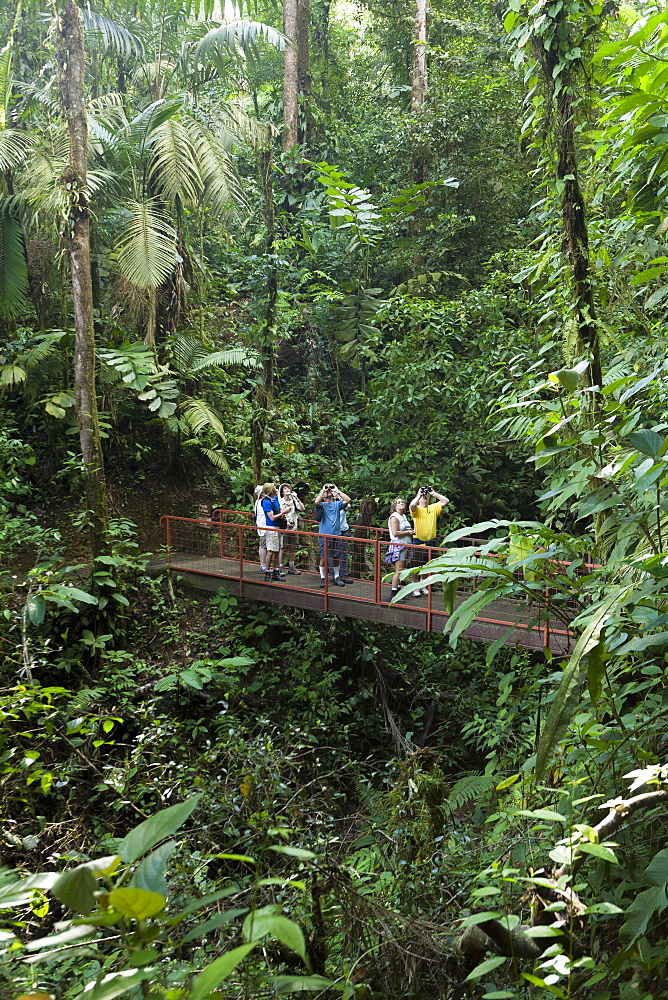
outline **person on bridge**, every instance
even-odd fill
[[[447,497],[438,493],[431,487],[421,487],[409,505],[410,511],[414,524],[414,536],[413,544],[426,547],[424,553],[413,549],[416,565],[424,565],[431,557],[427,549],[436,547],[437,523],[438,517],[450,502]],[[415,593],[428,596],[428,590],[423,588]],[[436,498],[436,502],[429,503],[429,496]]]
[[[282,511],[285,516],[289,533],[298,531],[299,513],[304,511],[304,505],[289,484],[284,483],[279,486],[278,494]],[[301,571],[295,567],[294,554],[297,535],[290,533],[285,535],[284,550],[284,557],[289,565],[287,571],[289,575],[300,575]]]
[[[411,550],[408,546],[412,544],[413,530],[406,515],[406,501],[399,496],[391,504],[388,525],[390,541],[385,558],[386,565],[394,565],[394,574],[391,581],[391,599],[395,598],[400,588],[400,574],[405,568],[410,559]],[[394,603],[404,603],[404,598]]]
[[[264,497],[262,490],[262,485],[257,485],[254,491],[255,498],[254,507],[255,521],[259,543],[258,547],[258,551],[261,573],[265,574],[267,571],[266,563],[267,559],[266,538],[266,516],[262,504]]]
[[[277,530],[266,530],[266,537],[267,561],[266,565],[265,582],[284,581],[286,577],[278,567],[278,557],[282,540],[282,533]],[[274,482],[264,483],[262,490],[263,498],[261,502],[265,516],[267,529],[279,526],[274,523],[279,522],[284,517]]]
[[[338,537],[329,539],[319,538],[320,559],[319,563],[320,577],[320,588],[324,589],[327,569],[325,551],[332,557],[332,569],[334,576],[333,584],[337,586],[346,586],[340,575],[341,535],[341,511],[351,505],[351,499],[333,484],[327,483],[321,489],[314,501],[315,505],[316,517],[319,522],[319,535],[333,535]]]

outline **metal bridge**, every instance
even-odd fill
[[[333,544],[341,541],[340,536],[317,535],[318,523],[305,521],[299,531],[289,533],[295,540],[295,562],[301,575],[287,575],[285,581],[267,583],[260,569],[257,532],[253,513],[218,509],[209,514],[208,508],[203,516],[194,519],[165,515],[160,520],[164,527],[168,568],[182,576],[185,582],[201,589],[216,590],[222,585],[239,598],[442,633],[450,614],[445,609],[440,584],[429,586],[427,596],[410,595],[403,604],[392,605],[385,554],[390,543],[387,529],[372,527],[354,527],[347,540],[347,569],[351,582],[344,587],[336,586],[327,573],[322,590],[320,586],[318,537],[324,539],[327,567]],[[549,590],[541,601],[528,604],[523,598],[499,600],[486,607],[484,615],[475,619],[463,634],[470,638],[492,643],[506,634],[504,643],[537,650],[549,646],[555,654],[572,651],[575,639],[563,622],[551,616]],[[461,580],[455,604],[459,604],[477,588],[477,578]],[[444,549],[432,548],[427,551],[430,560]],[[425,547],[409,546],[424,559]],[[470,545],[483,540],[467,538],[461,542]],[[284,536],[289,532],[267,528]]]

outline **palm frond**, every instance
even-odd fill
[[[182,201],[199,201],[204,185],[198,167],[198,157],[187,128],[176,118],[170,118],[152,131],[147,143],[153,154],[149,175],[163,195],[172,202],[179,197]]]
[[[12,90],[11,69],[13,57],[13,31],[7,42],[0,51],[0,127],[5,128],[6,124],[8,108]]]
[[[219,437],[222,441],[226,441],[226,433],[220,416],[214,408],[201,398],[188,398],[182,408],[182,413],[192,433],[197,436],[205,430],[210,430]]]
[[[219,60],[226,55],[233,55],[242,52],[247,55],[258,42],[264,41],[279,50],[284,50],[289,41],[282,32],[262,22],[236,18],[211,27],[197,43],[186,43],[182,51],[182,59],[185,65],[190,65],[195,71],[199,66],[215,60]]]
[[[13,170],[25,162],[33,143],[32,137],[26,133],[11,128],[0,131],[0,171]]]
[[[88,37],[98,43],[103,50],[124,57],[136,56],[142,58],[144,54],[144,48],[141,39],[122,24],[109,18],[98,12],[92,12],[84,7],[81,11],[83,19],[84,29]]]
[[[177,236],[175,230],[159,213],[154,203],[149,200],[131,203],[129,207],[130,216],[115,251],[116,260],[120,271],[132,284],[141,289],[156,289],[172,272],[177,258]]]
[[[211,353],[202,358],[191,367],[194,372],[210,367],[224,367],[234,365],[241,365],[253,368],[257,368],[261,366],[261,360],[258,353],[242,348],[231,348],[226,350]]]
[[[174,363],[179,373],[187,376],[193,371],[196,363],[207,356],[207,351],[203,344],[197,339],[183,335],[176,335],[171,342],[171,347]]]
[[[218,470],[225,473],[229,472],[229,465],[222,451],[207,448],[198,443],[202,452],[212,463]]]
[[[242,184],[231,157],[223,142],[203,129],[198,128],[193,138],[194,146],[197,156],[204,188],[204,192],[207,203],[217,211],[223,211],[233,206],[237,208],[246,208],[248,203],[242,188]]]
[[[12,319],[16,317],[27,307],[28,275],[21,225],[6,201],[0,204],[0,314],[3,318]]]
[[[13,387],[21,383],[26,381],[27,374],[24,368],[13,364],[0,365],[0,386],[4,386]]]
[[[179,94],[168,99],[161,99],[151,103],[128,124],[128,135],[131,142],[138,148],[140,155],[143,153],[153,131],[180,111],[184,100]]]
[[[13,24],[9,32],[7,41],[0,51],[0,127],[5,128],[13,87],[12,72],[14,34],[21,17],[21,4],[17,3],[15,10]]]
[[[90,134],[93,139],[99,139],[105,150],[113,149],[120,144],[127,142],[127,134],[128,122],[125,110],[123,94],[110,93],[89,102],[87,118]]]
[[[87,174],[88,188],[91,193],[96,193],[105,189],[112,189],[118,187],[118,176],[114,171],[106,169],[94,168],[89,168]]]
[[[50,78],[44,78],[45,66],[39,78],[35,82],[24,83],[15,79],[13,86],[18,92],[24,95],[23,112],[38,109],[45,109],[55,115],[59,114],[61,109],[59,96],[56,86],[55,70]],[[49,68],[53,69],[52,64]]]

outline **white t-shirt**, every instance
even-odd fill
[[[400,514],[395,511],[388,520],[388,527],[390,535],[390,542],[401,545],[410,545],[412,541],[411,536],[395,536],[392,529],[392,519],[396,518],[398,522],[398,531],[410,530],[412,532],[411,524],[405,514]]]
[[[254,507],[256,528],[266,529],[266,517],[264,509],[262,507],[262,499],[259,497],[255,502]]]

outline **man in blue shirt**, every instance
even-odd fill
[[[332,566],[334,577],[334,586],[346,586],[340,575],[341,535],[341,512],[351,505],[351,499],[333,484],[327,483],[323,487],[315,499],[315,506],[316,516],[319,522],[319,536],[328,535],[336,537],[327,539],[327,550],[332,559]],[[320,588],[324,590],[326,572],[325,549],[325,538],[319,537],[320,557]]]
[[[266,542],[267,556],[265,582],[284,581],[285,577],[278,565],[278,557],[283,534],[276,530],[266,530]],[[265,483],[262,488],[262,497],[261,505],[265,514],[267,529],[280,527],[275,523],[283,516],[280,503],[274,483]]]

